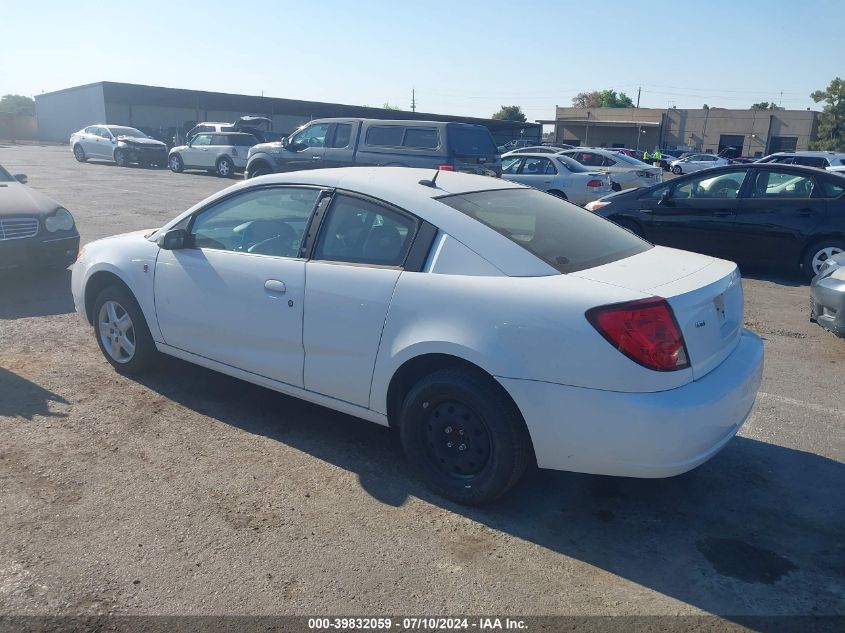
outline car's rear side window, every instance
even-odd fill
[[[819,181],[821,186],[822,196],[826,198],[835,198],[841,196],[845,190],[845,177],[843,177],[841,183],[825,179],[820,179]]]
[[[439,145],[439,135],[436,128],[407,128],[404,135],[403,146],[410,148],[421,149],[436,149]]]
[[[471,125],[459,125],[451,124],[447,126],[448,142],[451,150],[458,155],[494,155],[498,153],[498,149],[488,129],[482,126]]]
[[[439,201],[475,219],[521,246],[562,273],[575,272],[621,259],[649,250],[652,245],[609,221],[549,194],[537,190],[520,188],[477,192],[440,197]]]
[[[368,129],[366,136],[366,143],[371,146],[394,147],[401,147],[405,128],[402,126],[373,126]]]

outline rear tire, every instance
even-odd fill
[[[502,496],[517,483],[526,470],[531,454],[530,438],[518,410],[492,378],[477,373],[459,369],[448,369],[435,372],[423,378],[410,390],[403,403],[398,424],[405,457],[423,482],[436,493],[455,502],[471,505],[488,503]]]
[[[81,145],[77,144],[73,147],[73,152],[75,159],[79,162],[86,162],[87,160],[84,150]]]
[[[181,158],[178,154],[173,154],[168,161],[168,165],[171,171],[175,173],[182,173],[184,169],[184,164]]]
[[[138,374],[150,368],[156,359],[157,351],[143,314],[133,295],[122,285],[114,284],[103,289],[94,301],[93,315],[95,338],[106,360],[120,373],[126,375]]]
[[[234,173],[234,165],[231,159],[225,156],[217,160],[215,172],[218,176],[223,178],[227,178],[231,177]]]
[[[559,198],[564,200],[568,200],[567,196],[562,191],[558,190],[550,190],[546,193],[548,193]]]
[[[845,242],[842,240],[832,238],[820,240],[810,245],[805,252],[801,264],[803,273],[808,280],[813,278],[818,272],[822,264],[830,257],[837,254],[845,252]]]

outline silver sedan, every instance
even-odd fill
[[[834,254],[824,261],[817,274],[811,281],[811,297],[810,320],[827,329],[838,336],[845,337],[845,254]]]
[[[591,170],[569,157],[557,154],[518,152],[502,158],[502,178],[528,185],[547,192],[582,206],[612,192],[610,176],[605,172]]]

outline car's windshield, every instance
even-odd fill
[[[107,128],[111,133],[115,137],[123,136],[143,138],[147,138],[147,135],[140,131],[134,128],[129,127],[117,126],[110,126]]]
[[[14,179],[0,164],[0,182],[10,182],[14,181]]]
[[[586,173],[592,171],[568,156],[559,156],[561,155],[555,157],[557,161],[561,163],[568,171],[575,173]]]
[[[521,246],[562,273],[574,272],[632,256],[652,248],[651,244],[610,222],[583,209],[549,194],[534,189],[521,188],[478,192],[440,197],[439,201],[475,219]]]

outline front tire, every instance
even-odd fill
[[[216,166],[216,173],[219,177],[226,178],[231,177],[234,173],[234,165],[231,159],[224,156],[217,161]]]
[[[502,496],[517,483],[525,471],[531,455],[530,438],[518,410],[492,378],[477,373],[459,369],[447,369],[438,371],[420,380],[407,395],[400,413],[399,429],[404,452],[409,463],[424,483],[436,493],[455,502],[471,505],[488,503]]]
[[[682,173],[682,168],[678,165],[676,165],[671,168],[672,173],[676,175],[681,175]]]
[[[100,292],[94,303],[93,314],[95,337],[100,348],[107,361],[120,373],[125,375],[138,374],[150,368],[156,357],[157,351],[142,312],[134,297],[125,287],[116,284],[107,287]]]
[[[272,169],[265,163],[259,162],[252,167],[253,168],[247,170],[247,178],[253,178],[258,177],[266,175],[273,173]]]
[[[128,167],[129,163],[129,157],[126,151],[120,149],[116,149],[114,153],[114,160],[116,165],[120,167]]]
[[[178,154],[173,154],[170,158],[168,162],[169,167],[172,172],[177,173],[182,173],[184,169],[184,164],[181,158]]]
[[[73,152],[75,159],[79,162],[86,162],[87,160],[84,150],[81,145],[77,144],[73,147]]]
[[[802,270],[807,279],[812,279],[819,271],[819,270],[826,260],[835,255],[845,252],[845,241],[834,239],[826,239],[815,242],[807,249],[802,260]]]

